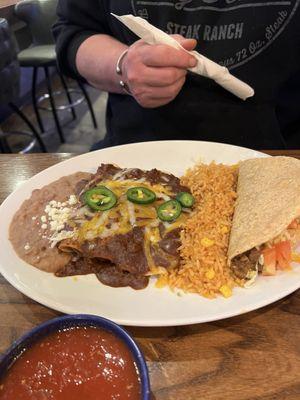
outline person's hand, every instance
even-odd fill
[[[149,45],[140,39],[130,47],[122,65],[123,79],[126,83],[132,95],[141,106],[147,108],[156,108],[167,104],[173,100],[179,93],[186,79],[187,69],[196,65],[196,60],[194,57],[183,50],[178,50],[166,45]],[[173,35],[175,38],[186,50],[190,51],[194,49],[196,45],[195,39],[186,39],[179,35]]]

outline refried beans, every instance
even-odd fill
[[[83,172],[78,172],[71,175],[63,177],[40,189],[34,190],[30,198],[25,201],[14,216],[9,229],[9,238],[16,252],[21,259],[30,264],[45,272],[55,273],[66,265],[71,260],[71,255],[67,253],[63,253],[58,250],[56,246],[50,247],[49,237],[51,236],[50,228],[43,223],[42,218],[45,214],[45,207],[50,201],[65,202],[69,199],[69,197],[78,191],[78,187],[83,180],[85,182],[91,178],[91,174]]]

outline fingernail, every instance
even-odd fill
[[[191,67],[195,67],[197,64],[197,60],[193,57],[194,58],[190,58],[189,62],[189,66]]]

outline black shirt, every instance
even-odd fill
[[[54,29],[57,45],[58,62],[62,71],[71,76],[79,78],[75,63],[76,53],[81,43],[91,35],[101,33],[109,34],[127,45],[132,44],[137,38],[109,13],[113,12],[118,15],[129,14],[137,15],[147,19],[150,23],[171,34],[178,33],[198,40],[197,50],[213,60],[229,68],[232,73],[252,86],[255,90],[255,96],[245,101],[239,99],[209,79],[190,73],[184,86],[175,100],[165,106],[153,109],[144,109],[129,95],[110,94],[107,111],[107,136],[102,146],[107,146],[140,141],[182,139],[218,141],[260,149],[272,149],[285,147],[284,134],[288,135],[291,125],[294,133],[299,133],[300,117],[300,94],[299,90],[300,74],[300,0],[276,1],[263,0],[259,2],[246,0],[170,0],[166,1],[114,0],[60,0],[58,8],[59,19]]]

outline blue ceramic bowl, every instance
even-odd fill
[[[140,375],[141,385],[141,400],[150,400],[150,386],[147,366],[144,358],[139,348],[135,342],[127,332],[123,328],[111,321],[101,317],[90,315],[69,315],[56,318],[48,321],[36,327],[16,341],[0,358],[0,378],[2,377],[14,361],[24,349],[30,348],[32,344],[51,333],[59,330],[76,326],[91,326],[101,328],[114,334],[124,342],[130,350],[136,363]]]

